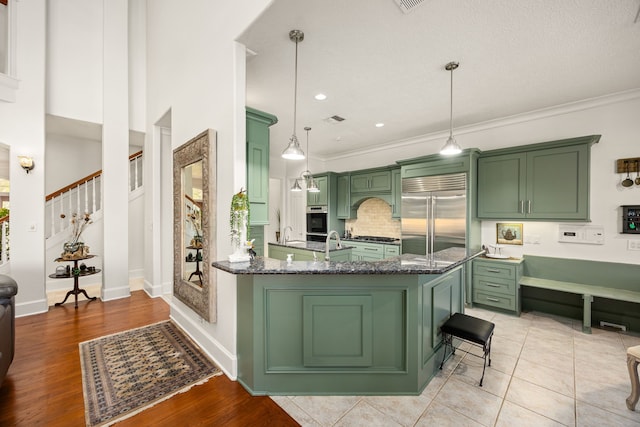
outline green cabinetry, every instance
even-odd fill
[[[473,285],[473,303],[519,313],[519,281],[522,274],[523,265],[522,260],[515,260],[481,259],[477,258],[472,261],[473,269],[472,281]]]
[[[269,127],[277,122],[277,118],[270,114],[246,107],[246,137],[247,141],[246,150],[247,172],[247,193],[249,198],[251,215],[251,225],[265,225],[269,223],[269,209],[268,205],[269,199]]]
[[[589,189],[590,147],[601,138],[596,135],[493,151],[483,153],[478,161],[477,202],[477,217],[481,219],[515,219],[573,221],[589,221]]]
[[[319,192],[307,192],[307,206],[324,206],[328,205],[328,175],[318,175],[313,177],[318,187]]]
[[[336,211],[338,219],[349,219],[354,217],[355,215],[351,208],[350,185],[350,174],[342,174],[337,176],[337,211]]]
[[[286,260],[288,254],[293,254],[292,260],[296,261],[324,261],[325,253],[321,251],[315,251],[292,247],[287,247],[273,244],[269,244],[268,247],[269,252],[268,256],[271,258],[281,260]],[[336,251],[330,251],[330,260],[332,261],[347,262],[352,260],[352,253],[351,249],[344,249]]]
[[[399,254],[400,247],[396,245],[393,245],[377,243],[361,242],[347,241],[343,244],[352,248],[352,254],[351,256],[353,261],[378,261],[386,258],[398,256]]]
[[[401,170],[402,169],[398,168],[391,171],[392,193],[392,202],[391,206],[392,214],[392,218],[398,219],[401,218],[401,212],[402,190]]]
[[[442,354],[440,327],[453,313],[463,311],[462,266],[441,275],[313,274],[258,274],[237,276],[238,326],[238,380],[252,395],[345,394],[368,395],[419,394],[439,370]]]
[[[351,185],[350,187],[351,193],[365,193],[369,192],[374,193],[387,192],[391,192],[391,171],[387,170],[380,171],[377,171],[361,173],[351,173]]]

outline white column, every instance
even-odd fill
[[[128,170],[129,166],[128,155],[129,136],[128,67],[128,0],[103,0],[104,16],[104,33],[103,114],[102,169],[104,243],[103,254],[103,277],[102,300],[108,300],[130,296],[129,280],[128,228]]]

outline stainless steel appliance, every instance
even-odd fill
[[[307,206],[306,222],[307,226],[307,241],[323,241],[326,239],[328,230],[328,213],[327,206]]]
[[[433,253],[452,247],[466,247],[466,173],[423,177],[407,178],[402,178],[402,217],[401,221],[402,235],[402,253],[408,253],[427,256],[427,261],[433,261]]]

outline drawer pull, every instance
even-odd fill
[[[496,302],[500,302],[500,300],[495,298],[487,297],[486,299],[489,301]]]
[[[500,273],[500,270],[494,269],[487,269],[487,272],[492,273]]]
[[[376,248],[369,248],[365,247],[364,250],[371,251],[378,251],[378,249]]]
[[[496,288],[500,288],[501,286],[502,285],[491,283],[486,283],[486,286]]]

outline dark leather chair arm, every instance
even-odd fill
[[[6,275],[0,274],[0,299],[9,299],[16,295],[18,291],[18,286],[14,279]]]

